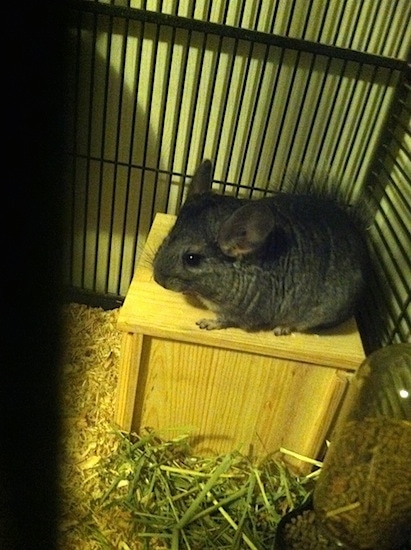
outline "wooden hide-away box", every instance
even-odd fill
[[[175,216],[157,214],[142,255],[119,316],[118,327],[123,333],[115,420],[124,430],[137,432],[146,427],[152,428],[166,439],[190,431],[194,451],[201,455],[216,455],[237,449],[253,457],[262,457],[283,447],[302,455],[315,458],[321,449],[338,410],[347,382],[347,373],[353,373],[364,359],[364,352],[354,319],[334,329],[318,334],[295,334],[277,337],[271,332],[250,333],[234,328],[210,331],[199,330],[195,322],[200,318],[214,315],[189,302],[184,295],[166,290],[153,281],[152,262],[155,251],[174,223]]]

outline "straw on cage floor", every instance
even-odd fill
[[[281,460],[281,455],[269,457],[255,465],[235,450],[225,456],[206,458],[192,456],[186,433],[172,441],[165,442],[149,431],[138,435],[120,433],[112,423],[120,346],[120,334],[116,328],[118,310],[106,311],[77,304],[70,304],[64,307],[64,347],[62,392],[63,429],[62,446],[60,548],[67,550],[165,548],[198,549],[202,548],[259,549],[272,548],[276,526],[284,513],[305,501],[311,488],[311,476],[299,478],[288,471]]]

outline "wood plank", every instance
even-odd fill
[[[142,364],[141,359],[141,354],[143,342],[143,335],[136,333],[123,333],[120,355],[120,359],[118,383],[116,395],[116,400],[114,420],[123,430],[130,431],[132,426],[139,373],[139,368]]]

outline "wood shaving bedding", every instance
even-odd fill
[[[117,382],[120,347],[120,333],[116,327],[119,309],[108,311],[74,303],[65,306],[63,310],[64,333],[61,396],[61,405],[63,421],[63,431],[61,443],[61,470],[60,474],[61,496],[60,546],[61,550],[92,550],[106,548],[138,549],[142,547],[139,543],[131,544],[123,539],[129,528],[128,518],[117,510],[102,510],[94,504],[108,488],[96,469],[101,460],[116,452],[119,442],[118,436],[113,432],[114,399]]]

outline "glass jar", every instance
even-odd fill
[[[316,519],[324,533],[339,547],[354,549],[391,550],[398,548],[411,548],[411,344],[393,344],[371,354],[362,364],[351,381],[333,436],[314,490],[313,503]]]

